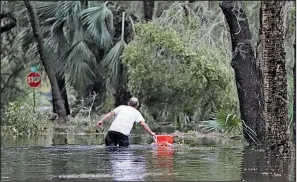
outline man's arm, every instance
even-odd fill
[[[113,111],[110,112],[103,117],[96,125],[96,126],[101,127],[102,126],[104,121],[111,118],[114,114],[115,116],[115,112]]]
[[[155,133],[151,131],[150,127],[143,121],[140,121],[140,124],[143,128],[144,129],[152,136],[157,135]]]

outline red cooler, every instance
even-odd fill
[[[156,135],[155,138],[155,142],[157,142],[157,146],[158,145],[164,146],[173,145],[173,136],[167,135]]]

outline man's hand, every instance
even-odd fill
[[[103,125],[103,121],[101,119],[96,125],[97,127],[101,127]]]
[[[153,132],[149,133],[152,134],[150,135],[154,137],[156,134]]]

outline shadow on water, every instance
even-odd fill
[[[34,180],[45,181],[43,180],[55,181],[59,180],[74,181],[81,180],[86,181],[90,180],[103,181],[130,181],[134,180],[139,181],[188,181],[192,180],[197,181],[259,181],[263,182],[268,181],[276,181],[281,182],[294,181],[295,175],[295,168],[290,166],[295,166],[294,159],[289,160],[276,158],[271,159],[267,159],[264,152],[240,145],[233,142],[223,142],[204,139],[186,140],[184,145],[176,145],[172,148],[157,148],[151,145],[152,139],[141,135],[131,137],[131,145],[129,148],[107,147],[103,145],[104,136],[87,136],[55,135],[44,138],[2,138],[1,155],[1,181]]]
[[[243,152],[242,171],[242,180],[247,181],[262,181],[260,182],[276,181],[280,182],[295,181],[296,175],[295,170],[296,172],[296,167],[295,159],[276,157],[267,157],[265,151],[262,149],[256,149],[249,147],[245,147]]]

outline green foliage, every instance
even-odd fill
[[[125,13],[123,13],[122,18],[122,23],[121,38],[109,52],[102,61],[102,65],[105,66],[109,67],[109,71],[111,83],[116,89],[117,87],[117,86],[121,84],[119,79],[124,76],[124,72],[125,71],[121,70],[122,62],[122,55],[127,44],[124,39],[124,27],[125,17]]]
[[[46,53],[53,63],[57,72],[63,76],[66,76],[67,82],[71,84],[75,89],[76,91],[81,92],[88,84],[92,84],[103,71],[99,66],[100,61],[102,60],[114,45],[114,38],[113,15],[106,3],[95,4],[94,7],[88,7],[84,8],[80,1],[60,1],[58,2],[46,2],[38,3],[37,8],[37,13],[41,23],[41,28],[44,32]],[[35,62],[39,62],[38,52],[34,42],[32,30],[28,27],[23,29],[20,33],[17,40],[17,44],[21,46],[24,52],[36,59]],[[26,49],[30,47],[32,48],[30,50]]]
[[[16,135],[34,135],[40,132],[43,132],[45,128],[49,128],[50,125],[51,127],[51,123],[49,123],[48,116],[45,114],[38,112],[34,112],[32,94],[28,95],[30,96],[25,97],[25,99],[8,103],[4,110],[4,114],[0,117],[2,117],[2,124],[1,122],[2,128],[2,132],[7,134],[8,133]]]
[[[82,11],[80,15],[82,22],[82,23],[86,28],[87,26],[86,32],[95,42],[98,46],[101,46],[107,49],[111,48],[113,44],[112,35],[110,35],[114,32],[113,21],[113,15],[111,11],[106,5],[106,3],[105,3],[98,7],[91,7]]]
[[[244,130],[248,136],[257,144],[258,140],[256,134],[251,128],[247,126],[243,120],[239,116],[234,113],[229,113],[221,111],[220,111],[216,113],[215,113],[212,119],[212,120],[205,121],[201,121],[201,130],[207,133],[210,132],[218,132],[223,133],[227,135],[232,134],[237,134],[242,135]]]
[[[220,132],[224,133],[229,134],[233,132],[241,133],[242,131],[242,121],[240,117],[235,114],[228,114],[224,112],[219,112],[215,114],[214,120],[206,121],[202,121],[201,129],[203,129],[205,133],[210,132]]]
[[[130,89],[134,95],[140,96],[143,102],[150,107],[160,111],[169,110],[169,119],[179,112],[182,112],[188,115],[193,115],[195,111],[200,110],[199,119],[209,118],[210,114],[218,109],[227,108],[231,109],[235,107],[236,103],[235,91],[233,83],[233,75],[231,69],[225,66],[221,56],[214,51],[204,46],[198,46],[188,45],[187,42],[183,42],[183,34],[168,27],[164,27],[153,23],[141,23],[136,25],[136,31],[137,35],[134,41],[129,44],[125,50],[124,55],[124,63],[128,66],[130,79],[129,84]]]

